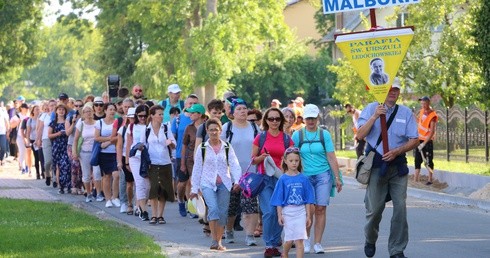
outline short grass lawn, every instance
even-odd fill
[[[485,163],[476,162],[472,162],[468,163],[461,161],[448,161],[441,159],[434,159],[434,163],[435,169],[452,172],[457,172],[464,173],[481,175],[490,176],[490,165]],[[336,151],[336,156],[356,159],[356,155],[355,151]],[[408,164],[414,165],[414,159],[412,155],[412,152],[408,152],[407,155]]]
[[[0,198],[0,257],[164,257],[159,246],[153,242],[152,238],[127,226],[121,225],[115,222],[102,220],[97,218],[66,204],[25,200],[17,200]]]

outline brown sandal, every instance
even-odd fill
[[[157,222],[157,217],[151,217],[150,222],[149,220],[149,224],[156,224]]]
[[[128,209],[126,213],[128,214],[126,215],[133,215],[134,213],[133,206],[131,205],[127,207],[129,208]]]

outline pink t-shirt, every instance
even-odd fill
[[[266,139],[262,150],[259,150],[259,155],[265,152],[265,149],[269,153],[277,167],[281,168],[282,157],[283,157],[285,150],[283,134],[285,134],[282,131],[276,136],[271,135],[267,130],[266,135]],[[255,138],[253,144],[259,148],[260,135],[259,133]],[[262,161],[258,166],[258,171],[264,173],[264,166]],[[292,140],[289,136],[289,146],[293,146],[294,142]]]

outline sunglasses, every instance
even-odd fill
[[[268,116],[267,121],[272,122],[277,121],[275,122],[279,122],[282,121],[281,117],[269,117]]]
[[[252,122],[256,122],[258,120],[254,119],[251,119],[246,121]]]
[[[82,105],[75,105],[76,108],[80,108],[84,106]]]
[[[139,119],[140,118],[147,118],[147,115],[137,115]]]
[[[103,104],[94,104],[94,107],[102,107],[105,105]]]
[[[294,153],[299,153],[299,148],[295,147],[290,147],[285,150],[285,154]]]
[[[140,90],[137,89],[133,91],[136,92],[143,92],[143,90],[139,89]]]

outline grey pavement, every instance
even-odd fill
[[[245,244],[245,236],[243,232],[235,232],[236,244],[224,244],[228,249],[225,253],[209,251],[210,239],[202,233],[202,228],[196,220],[179,216],[177,203],[168,203],[164,215],[167,225],[150,225],[134,216],[119,213],[119,208],[104,208],[105,202],[84,203],[84,196],[67,195],[59,195],[54,187],[47,187],[43,180],[37,180],[20,174],[10,162],[4,167],[0,168],[0,197],[64,202],[80,208],[100,218],[114,220],[137,229],[153,237],[155,241],[169,257],[263,257],[264,246],[262,240],[258,239],[259,246],[248,248]],[[487,210],[471,204],[455,205],[437,199],[460,197],[409,188],[409,196],[418,195],[417,198],[409,197],[407,202],[410,233],[410,241],[405,253],[409,257],[490,257],[490,215]],[[351,178],[346,178],[344,190],[333,199],[327,211],[327,224],[322,243],[327,252],[323,255],[309,254],[305,257],[364,257],[363,251],[364,195],[364,188]],[[377,244],[377,257],[388,257],[387,246],[390,220],[392,209],[388,202],[380,228],[380,237]],[[433,193],[438,198],[432,197]],[[294,249],[290,254],[294,255]]]

